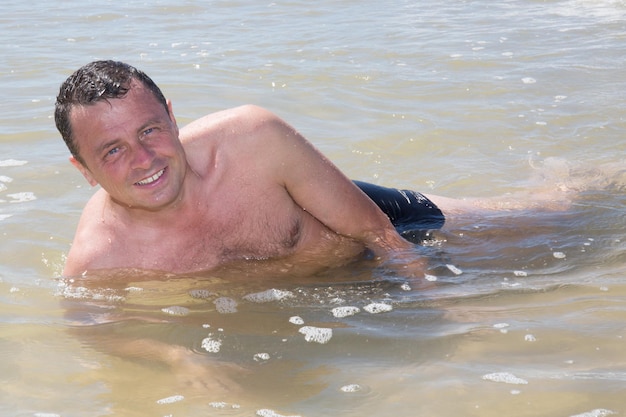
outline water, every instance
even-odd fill
[[[213,1],[105,2],[101,1],[5,2],[0,23],[2,38],[0,167],[0,415],[13,416],[272,416],[351,416],[374,415],[421,416],[606,416],[626,413],[626,303],[623,166],[625,119],[626,2],[622,0],[414,1],[277,2]],[[67,152],[53,125],[52,108],[59,84],[80,65],[98,58],[122,59],[143,69],[161,85],[181,125],[209,112],[250,102],[268,107],[300,130],[351,177],[453,197],[488,197],[565,185],[582,191],[571,210],[522,216],[507,214],[461,221],[456,229],[438,234],[438,243],[422,249],[429,262],[429,280],[410,280],[397,270],[356,266],[313,277],[267,277],[250,270],[187,277],[123,276],[104,282],[63,282],[59,276],[83,204],[93,191],[67,161]]]

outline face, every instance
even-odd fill
[[[183,187],[187,167],[185,153],[178,137],[178,130],[169,101],[167,110],[141,83],[133,80],[127,94],[122,98],[99,102],[93,105],[76,107],[71,110],[70,117],[74,138],[77,142],[80,154],[85,163],[84,165],[70,157],[72,164],[78,168],[92,186],[100,184],[115,202],[126,207],[153,210],[158,210],[176,203],[182,197]]]

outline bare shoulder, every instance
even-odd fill
[[[271,111],[255,105],[245,105],[210,114],[194,121],[180,130],[180,137],[187,153],[187,157],[194,169],[207,162],[213,160],[214,155],[218,153],[225,154],[234,153],[243,161],[247,157],[258,157],[262,154],[270,158],[283,148],[279,142],[289,137],[294,130],[285,122]]]
[[[82,213],[67,259],[63,274],[67,276],[75,276],[80,274],[89,269],[96,267],[102,267],[101,262],[108,258],[105,254],[108,252],[113,231],[110,228],[103,220],[104,205],[106,200],[106,193],[101,189],[92,196],[86,205]]]
[[[263,126],[280,120],[275,114],[261,107],[253,105],[244,105],[241,106],[209,114],[194,121],[181,129],[180,134],[181,141],[187,146],[192,146],[198,144],[203,144],[214,139],[227,137],[234,138],[245,136],[247,134],[253,133]]]

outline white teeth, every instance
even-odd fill
[[[164,171],[164,169],[161,170],[152,176],[136,183],[138,185],[146,185],[151,183],[155,181],[163,175]]]

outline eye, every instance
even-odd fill
[[[108,157],[114,155],[118,152],[119,152],[120,148],[116,146],[107,151],[105,156]]]
[[[147,128],[141,132],[141,138],[145,138],[156,132],[157,128],[155,127],[151,127]]]

